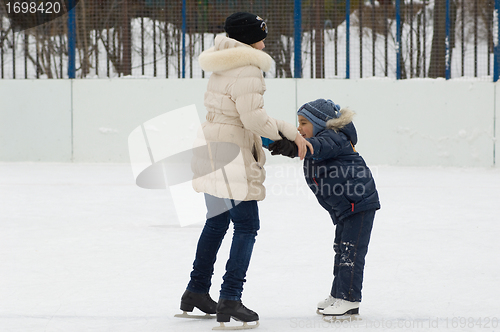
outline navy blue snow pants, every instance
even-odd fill
[[[362,297],[361,292],[363,280],[363,275],[366,256],[375,214],[375,210],[369,210],[354,214],[338,222],[336,226],[334,245],[335,256],[334,259],[334,278],[331,293],[332,297],[354,302],[360,302]]]

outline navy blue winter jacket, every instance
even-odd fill
[[[380,204],[378,194],[372,174],[364,160],[354,148],[357,142],[357,134],[352,119],[354,113],[347,109],[342,109],[340,118],[328,120],[325,130],[321,131],[311,138],[307,138],[314,148],[314,155],[309,150],[304,160],[304,172],[306,181],[310,188],[316,196],[319,202],[330,214],[334,223],[358,212],[380,208]]]

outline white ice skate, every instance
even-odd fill
[[[331,295],[330,294],[327,298],[317,304],[317,314],[323,314],[323,312],[322,311],[326,308],[332,305],[337,299],[335,298]]]
[[[341,299],[337,299],[333,304],[327,307],[323,310],[323,315],[326,316],[339,316],[354,315],[358,315],[359,313],[359,302],[352,302]]]
[[[341,299],[337,299],[332,305],[328,307],[323,310],[323,320],[332,323],[338,321],[343,321],[341,322],[349,321],[353,321],[360,320],[359,315],[358,317],[359,311],[359,302],[351,302]]]

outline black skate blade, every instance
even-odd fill
[[[182,314],[178,314],[174,315],[174,317],[179,318],[198,319],[212,319],[217,318],[215,317],[217,316],[208,314],[202,315],[198,315],[188,314],[188,312],[184,311]]]
[[[253,329],[257,328],[260,324],[259,325],[259,321],[255,321],[255,324],[248,324],[247,322],[243,322],[243,325],[233,326],[227,326],[223,323],[225,322],[220,322],[220,326],[214,327],[213,326],[212,330],[242,330]],[[254,322],[249,322],[252,323]]]

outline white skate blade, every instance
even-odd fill
[[[323,318],[324,321],[327,322],[333,323],[338,322],[347,322],[358,321],[362,320],[357,313],[353,315],[349,315],[335,316],[328,316],[324,315]]]
[[[243,325],[235,326],[227,326],[222,322],[220,322],[220,326],[216,327],[213,327],[212,331],[213,330],[241,330],[254,329],[258,327],[259,325],[259,321],[255,321],[255,324],[250,325],[246,322],[243,322]]]
[[[185,310],[182,314],[178,314],[174,315],[174,317],[179,318],[199,319],[210,319],[217,318],[215,317],[217,316],[208,314],[202,315],[196,315],[188,314]]]

